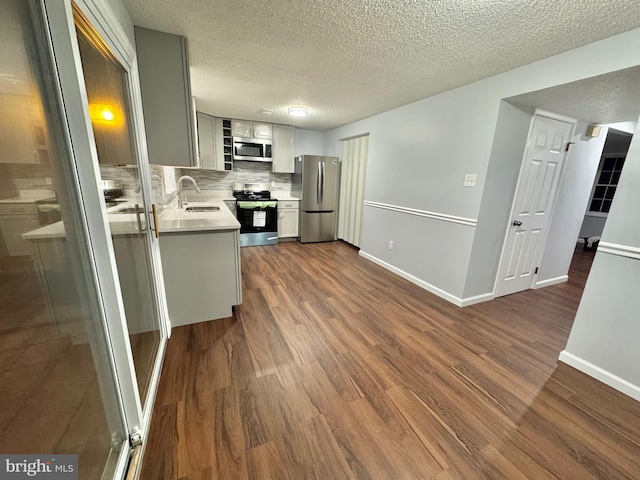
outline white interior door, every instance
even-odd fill
[[[337,237],[359,248],[360,243],[366,169],[366,164],[368,156],[368,135],[361,136],[342,141],[340,195],[338,230]]]
[[[532,287],[543,252],[551,217],[554,207],[570,140],[576,123],[568,119],[558,119],[536,114],[531,128],[516,190],[496,287],[496,296],[502,296],[528,289]]]

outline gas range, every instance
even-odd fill
[[[268,185],[247,183],[242,185],[242,188],[234,189],[232,194],[236,199],[236,204],[237,218],[241,225],[240,232],[240,247],[273,244],[278,244],[278,238],[277,225],[278,221],[277,208],[277,199],[271,197],[271,193],[268,188]]]
[[[276,201],[277,199],[271,197],[271,193],[269,190],[268,185],[264,184],[256,183],[245,183],[242,189],[233,190],[233,196],[238,200],[248,201],[253,200],[269,200]]]

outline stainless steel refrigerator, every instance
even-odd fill
[[[339,195],[340,163],[337,157],[303,155],[295,158],[295,171],[292,181],[292,191],[300,197],[300,208],[299,239],[301,243],[331,241],[335,241]]]

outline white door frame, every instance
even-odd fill
[[[514,217],[516,206],[516,200],[525,164],[529,150],[534,123],[537,116],[544,117],[572,124],[571,131],[569,135],[569,143],[573,139],[578,121],[576,119],[551,112],[542,109],[536,108],[532,114],[525,147],[522,159],[515,190],[513,196],[512,203],[505,231],[504,239],[494,285],[493,294],[494,298],[496,298],[499,282],[501,281],[500,274],[502,270],[510,230],[512,226],[511,222]],[[542,247],[538,263],[541,264],[546,250],[550,227],[552,225],[557,203],[568,161],[570,154],[570,148],[565,154],[563,163],[559,175],[557,187],[553,197],[553,201],[551,206],[548,223],[542,238]],[[538,278],[539,270],[532,277],[532,282],[530,288],[534,288]]]
[[[64,110],[68,144],[72,153],[77,186],[82,193],[86,235],[91,241],[88,247],[92,254],[95,280],[100,287],[103,322],[111,348],[111,354],[128,432],[139,432],[144,442],[147,435],[168,336],[170,329],[166,304],[163,294],[164,288],[158,242],[153,235],[148,235],[149,245],[155,276],[161,339],[153,371],[150,389],[144,407],[141,403],[137,383],[116,262],[103,196],[96,180],[100,178],[99,164],[88,107],[81,62],[70,0],[41,0],[48,24],[52,55],[56,65],[60,99]],[[141,189],[146,205],[151,205],[151,185],[142,112],[135,48],[131,43],[105,0],[78,0],[77,5],[105,41],[128,74],[128,92],[131,103],[132,129],[135,140],[135,149],[140,169]],[[126,456],[122,455],[118,468],[127,463],[129,452],[126,448]],[[146,225],[153,224],[150,218]]]

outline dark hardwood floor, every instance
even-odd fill
[[[143,467],[143,479],[429,479],[440,480],[505,479],[640,479],[640,404],[556,360],[567,339],[593,255],[577,249],[568,283],[522,293],[460,309],[358,256],[356,250],[340,242],[320,244],[283,243],[275,246],[242,249],[244,301],[232,318],[176,328],[169,342]]]

